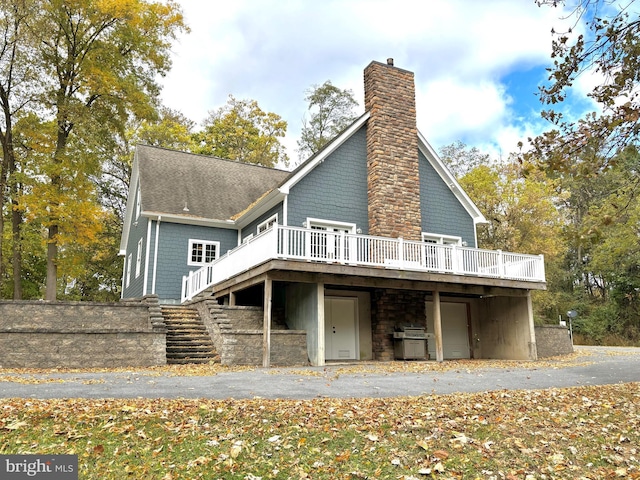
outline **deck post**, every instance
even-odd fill
[[[436,345],[436,360],[439,362],[443,362],[444,358],[443,353],[443,342],[442,331],[441,316],[440,295],[438,290],[433,290],[433,312],[434,326]]]
[[[326,357],[325,328],[325,287],[324,283],[317,283],[317,314],[318,318],[317,325],[317,350],[318,354],[317,361],[317,366],[324,366]]]
[[[263,320],[264,318],[263,333],[263,367],[270,367],[271,348],[270,341],[271,327],[272,293],[272,279],[267,275],[264,285],[264,313]]]
[[[527,318],[529,326],[529,360],[538,360],[537,350],[537,346],[535,334],[535,325],[534,321],[532,300],[531,291],[528,290],[526,299],[527,301]]]

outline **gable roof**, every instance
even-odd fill
[[[227,221],[253,203],[265,193],[278,185],[290,172],[250,164],[144,145],[138,145],[136,152],[141,194],[141,212],[148,215],[163,214],[222,221]]]

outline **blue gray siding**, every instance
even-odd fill
[[[127,249],[123,269],[123,278],[124,278],[122,298],[138,298],[143,296],[143,285],[145,270],[145,260],[147,245],[147,241],[146,237],[148,225],[148,219],[143,217],[135,218],[135,211],[131,218],[131,222],[129,230],[129,236],[127,244]],[[142,261],[140,275],[136,277],[136,267],[137,247],[140,239],[142,239]],[[126,286],[126,277],[127,263],[130,253],[132,257],[131,276],[131,281],[128,288]],[[135,191],[137,196],[139,190],[136,187]],[[135,207],[135,198],[133,204]]]
[[[181,300],[182,277],[190,272],[198,269],[200,267],[188,265],[188,245],[190,239],[220,241],[220,255],[237,246],[237,231],[233,230],[199,226],[161,222],[159,232],[158,254],[155,292],[161,300]],[[150,263],[152,265],[155,245],[155,220],[152,227],[153,239],[150,249]],[[149,274],[149,285],[151,285],[153,275]],[[151,293],[151,288],[147,291]]]
[[[453,193],[420,151],[419,156],[421,203],[421,211],[422,231],[437,234],[459,236],[471,247],[475,247],[475,228],[473,219],[458,200]]]
[[[278,216],[278,224],[283,226],[283,207],[282,202],[275,207],[271,209],[265,214],[261,216],[257,219],[242,229],[242,241],[250,234],[257,235],[257,226],[275,214],[279,215]]]
[[[288,200],[288,226],[302,227],[303,222],[309,217],[344,222],[355,223],[365,235],[368,231],[368,218],[366,140],[366,132],[363,127],[291,189]]]

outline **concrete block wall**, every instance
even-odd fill
[[[566,326],[554,325],[535,326],[535,332],[538,358],[545,358],[573,353],[573,345]]]
[[[149,296],[137,301],[112,303],[76,302],[0,301],[0,368],[101,368],[166,365],[166,331],[156,297]]]

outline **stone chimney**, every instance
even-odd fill
[[[370,114],[367,125],[368,200],[369,234],[393,238],[401,237],[407,240],[421,240],[420,191],[415,96],[414,73],[394,67],[391,57],[385,64],[373,61],[364,69],[365,108]]]

